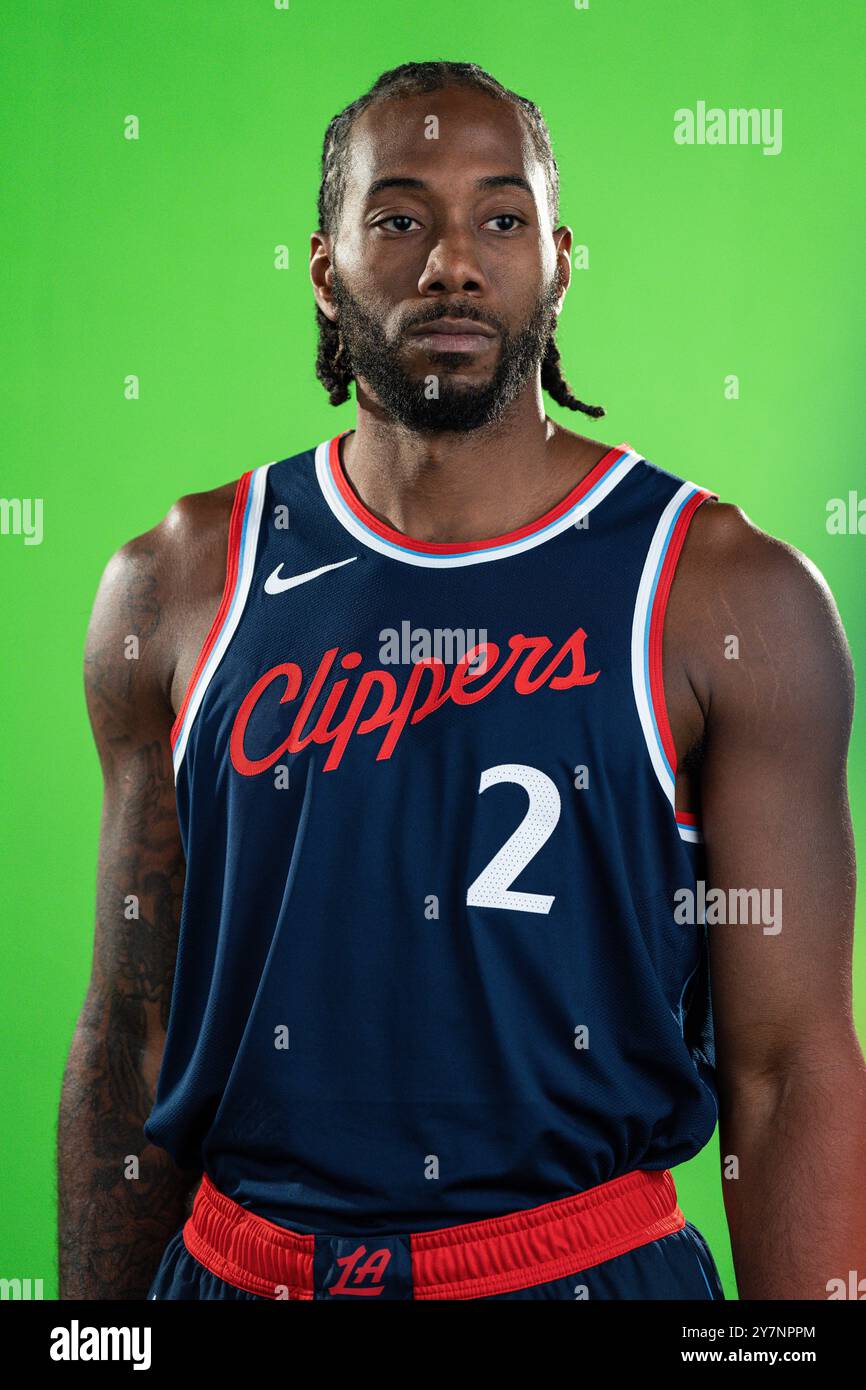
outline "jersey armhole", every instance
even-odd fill
[[[650,758],[660,784],[670,804],[680,837],[687,842],[701,843],[702,837],[697,818],[693,813],[675,811],[675,786],[677,758],[665,697],[662,662],[664,621],[673,580],[689,526],[698,508],[707,500],[717,500],[717,494],[686,481],[676,492],[661,515],[649,547],[638,590],[632,632],[632,676],[636,703]]]
[[[175,777],[182,761],[192,726],[208,685],[236,628],[245,604],[250,585],[261,516],[266,466],[241,475],[236,486],[229,523],[225,578],[220,604],[200,650],[170,734]]]

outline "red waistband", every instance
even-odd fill
[[[637,1170],[581,1193],[515,1214],[409,1235],[414,1299],[465,1300],[511,1292],[573,1274],[681,1229],[685,1223],[670,1172]],[[234,1287],[267,1298],[313,1299],[314,1236],[294,1233],[245,1209],[217,1190],[205,1174],[183,1233],[186,1249],[208,1270]]]

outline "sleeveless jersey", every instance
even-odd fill
[[[411,1232],[484,1219],[568,1196],[637,1169],[664,1169],[692,1157],[710,1138],[718,1118],[705,926],[678,924],[679,892],[698,893],[703,850],[696,816],[675,811],[675,756],[662,685],[662,628],[667,597],[690,518],[710,493],[653,466],[628,445],[614,447],[558,505],[534,522],[490,541],[422,543],[391,529],[365,508],[342,471],[340,437],[247,474],[236,485],[224,594],[172,731],[178,813],[187,866],[170,1021],[148,1136],[184,1167],[201,1167],[224,1194],[299,1233]]]

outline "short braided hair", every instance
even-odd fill
[[[382,73],[368,90],[329,120],[322,148],[322,169],[317,208],[319,230],[334,237],[342,214],[348,170],[351,133],[357,117],[378,99],[433,91],[456,85],[471,87],[516,106],[524,120],[537,157],[544,168],[552,227],[557,226],[559,215],[559,174],[545,120],[536,104],[505,87],[476,63],[432,61],[419,63],[406,63]],[[337,406],[348,400],[353,371],[338,328],[316,305],[319,336],[315,373],[327,392],[331,404]],[[559,351],[552,331],[541,364],[541,387],[561,406],[597,418],[605,414],[603,407],[588,405],[576,398],[561,371]]]

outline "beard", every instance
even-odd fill
[[[560,290],[558,273],[554,274],[518,331],[511,333],[499,319],[485,311],[483,317],[499,334],[499,360],[490,380],[476,384],[453,382],[450,371],[466,365],[465,353],[437,352],[427,373],[414,377],[402,366],[400,351],[405,329],[402,325],[395,340],[387,337],[383,323],[349,292],[334,268],[332,294],[339,311],[338,325],[353,375],[368,384],[386,412],[407,429],[419,432],[468,432],[499,421],[541,362],[555,327],[555,309]],[[470,302],[464,305],[448,304],[448,317],[478,319],[477,306]],[[429,397],[430,377],[437,379],[437,394]],[[433,319],[411,322],[413,327]]]

